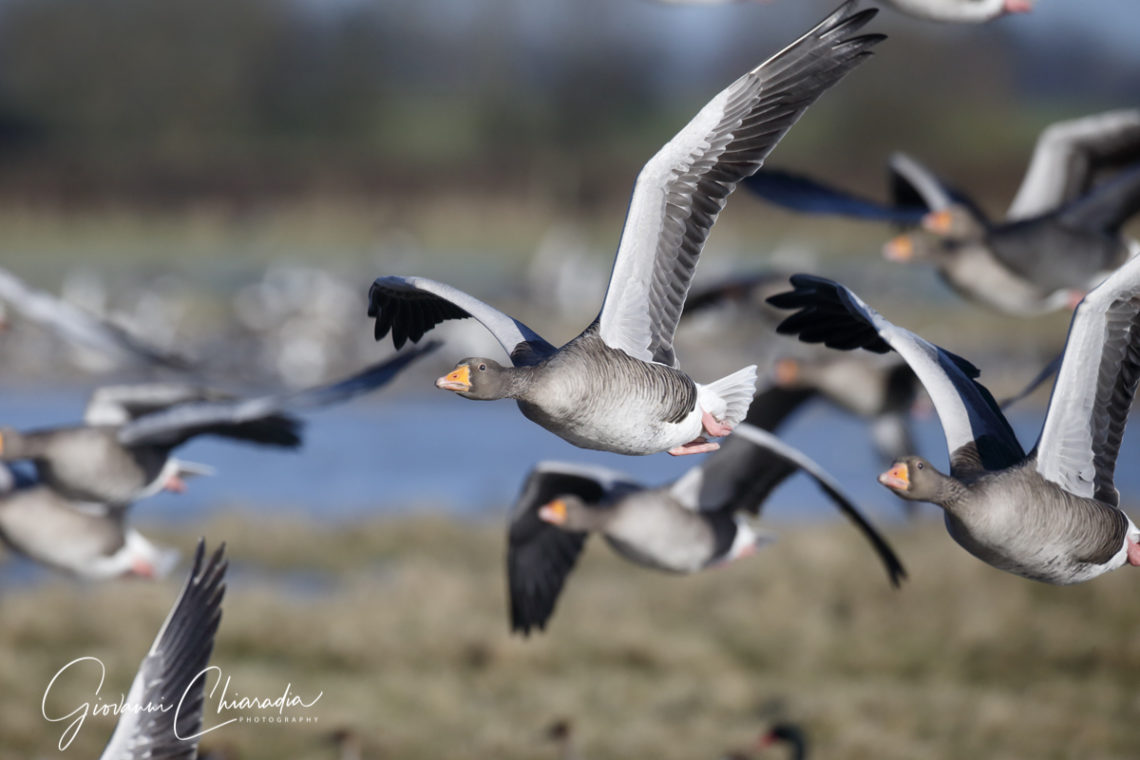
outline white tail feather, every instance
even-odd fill
[[[750,365],[740,370],[707,385],[697,384],[698,394],[698,403],[702,409],[708,412],[718,421],[734,427],[743,420],[754,397],[757,380],[757,365]]]

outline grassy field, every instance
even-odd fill
[[[793,719],[809,732],[814,756],[830,758],[1135,758],[1140,704],[1140,608],[1134,603],[1136,578],[1126,569],[1076,588],[1051,588],[992,570],[962,552],[934,520],[890,531],[911,576],[901,591],[891,591],[870,552],[847,526],[786,527],[777,543],[757,557],[689,579],[658,575],[620,562],[598,541],[589,546],[547,633],[526,640],[507,635],[501,532],[497,526],[419,517],[334,527],[236,516],[162,537],[189,550],[197,533],[229,542],[233,568],[214,659],[240,695],[279,696],[287,684],[306,701],[323,691],[315,706],[284,713],[318,718],[310,724],[230,724],[207,736],[203,746],[234,748],[242,758],[335,758],[327,733],[345,725],[358,731],[382,758],[556,758],[558,750],[542,737],[546,724],[570,717],[584,758],[717,758],[727,749],[746,746],[772,719]],[[125,689],[182,580],[83,586],[63,580],[5,590],[0,619],[0,719],[6,758],[96,757],[111,730],[112,718],[91,716],[65,753],[56,748],[64,724],[48,724],[39,713],[49,678],[76,656],[97,656],[108,666],[103,700],[114,703]],[[94,673],[87,672],[52,690],[53,710],[62,713],[93,697]],[[208,713],[207,727],[237,713]]]

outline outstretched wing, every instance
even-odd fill
[[[806,176],[775,169],[762,169],[743,181],[745,187],[768,202],[800,213],[837,215],[875,221],[881,221],[904,225],[917,225],[929,209],[920,201],[895,204],[878,202],[822,183]]]
[[[144,383],[138,384],[103,386],[93,392],[84,411],[84,423],[88,425],[122,425],[136,418],[162,410],[178,404],[197,401],[224,400],[231,397],[226,394],[196,385],[181,383]]]
[[[1114,486],[1114,469],[1124,429],[1140,375],[1140,257],[1133,257],[1084,298],[1074,313],[1064,354],[1036,451],[1036,469],[1042,476],[1075,495],[1117,505],[1119,497]]]
[[[912,369],[931,397],[943,427],[952,461],[975,445],[980,463],[987,470],[1001,469],[1024,459],[1024,453],[1011,428],[988,390],[975,380],[980,371],[966,360],[892,324],[841,284],[812,275],[798,274],[790,278],[795,290],[772,297],[769,302],[776,307],[801,310],[786,319],[776,330],[781,334],[798,335],[801,340],[843,350],[862,348],[879,353],[896,350]]]
[[[118,441],[124,445],[154,445],[175,446],[197,435],[211,434],[269,445],[292,447],[300,444],[299,429],[300,423],[286,412],[339,403],[361,394],[375,390],[387,384],[412,362],[436,349],[440,343],[433,341],[425,345],[402,352],[343,380],[297,392],[244,399],[183,403],[141,417],[119,428]]]
[[[567,576],[572,571],[587,537],[586,533],[565,531],[540,519],[537,513],[542,506],[561,495],[574,495],[591,504],[596,504],[616,494],[641,488],[621,474],[604,468],[558,462],[542,462],[532,469],[512,510],[508,530],[507,570],[512,630],[528,635],[534,627],[542,631],[553,611]]]
[[[1007,220],[1017,220],[1045,214],[1087,193],[1094,185],[1098,171],[1104,168],[1120,167],[1140,160],[1140,109],[1121,109],[1055,123],[1046,128],[1038,138],[1032,157],[1021,184],[1007,212]]]
[[[474,318],[487,328],[510,356],[515,365],[532,363],[536,359],[553,353],[556,349],[523,323],[452,286],[421,277],[378,277],[370,288],[368,316],[375,318],[375,337],[378,341],[391,332],[394,345],[398,350],[409,339],[415,342],[436,325],[448,319]]]
[[[205,682],[202,672],[207,667],[221,616],[221,605],[225,591],[224,579],[228,564],[224,556],[224,544],[206,560],[204,541],[200,541],[195,556],[193,568],[178,598],[141,665],[124,703],[138,708],[124,711],[100,760],[192,760],[197,757],[197,738],[183,739],[178,737],[192,737],[201,730]],[[148,706],[167,708],[148,710]]]
[[[641,360],[677,366],[672,340],[699,256],[714,221],[739,181],[756,171],[779,140],[817,98],[866,57],[882,35],[851,36],[874,16],[874,9],[852,13],[854,2],[846,2],[815,28],[722,91],[646,164],[637,179],[600,317],[600,335],[606,344]]]
[[[745,511],[758,515],[772,491],[790,476],[801,470],[810,476],[846,517],[854,523],[872,545],[885,567],[892,584],[896,586],[907,574],[887,541],[874,529],[838,483],[823,468],[797,449],[782,441],[772,433],[742,422],[722,444],[720,449],[680,478],[670,489],[682,503],[704,511]]]

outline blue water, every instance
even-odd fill
[[[474,402],[440,392],[411,396],[382,395],[306,415],[305,446],[294,452],[235,444],[220,439],[200,438],[179,449],[177,456],[216,467],[217,476],[192,480],[185,494],[161,494],[137,505],[134,518],[144,522],[197,521],[221,510],[238,509],[268,514],[285,512],[336,520],[352,520],[376,514],[428,510],[495,519],[505,515],[530,467],[544,458],[597,463],[626,472],[650,485],[675,479],[701,457],[630,457],[578,449],[524,419],[512,402]],[[782,431],[782,436],[831,471],[869,515],[883,521],[900,516],[898,500],[875,482],[882,466],[872,450],[865,424],[819,403],[802,410]],[[0,395],[0,423],[22,428],[69,424],[81,418],[85,395],[78,391],[5,390]],[[828,519],[836,511],[807,478],[799,476],[777,489],[764,513],[783,522]],[[1133,465],[1139,453],[1133,436],[1126,435],[1117,470],[1117,484],[1126,505],[1140,492],[1140,472]],[[935,416],[931,414],[915,423],[920,451],[939,467],[946,467],[945,442]],[[1027,406],[1013,415],[1012,422],[1027,449],[1039,433],[1042,410]]]

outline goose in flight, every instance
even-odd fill
[[[988,390],[976,380],[980,372],[971,363],[891,323],[840,284],[808,274],[792,277],[794,290],[769,299],[774,306],[799,310],[780,325],[779,332],[843,350],[862,348],[879,353],[895,350],[906,360],[929,393],[943,427],[950,456],[949,474],[940,473],[925,458],[905,456],[879,477],[881,483],[904,498],[931,502],[943,508],[948,532],[965,550],[995,567],[1031,579],[1056,584],[1079,583],[1127,564],[1140,566],[1140,530],[1120,508],[1114,477],[1116,458],[1140,374],[1140,258],[1131,259],[1085,297],[1076,309],[1041,434],[1034,449],[1027,455]]]
[[[532,470],[514,507],[508,533],[507,559],[512,629],[528,634],[532,628],[543,629],[590,531],[601,533],[617,554],[637,564],[667,572],[690,573],[751,554],[771,538],[756,533],[740,513],[758,514],[772,491],[795,472],[804,470],[868,539],[884,565],[893,586],[906,574],[896,555],[830,475],[808,457],[766,431],[742,423],[718,451],[671,484],[649,489],[614,471],[602,467],[554,462],[542,462]]]
[[[521,322],[448,285],[419,277],[381,277],[374,282],[368,295],[378,341],[390,332],[396,347],[417,339],[446,319],[475,318],[491,332],[510,357],[511,367],[481,356],[463,359],[436,386],[475,400],[516,399],[523,415],[577,446],[633,455],[656,453],[689,454],[717,448],[703,436],[722,437],[745,416],[756,382],[754,365],[707,385],[695,383],[681,368],[673,346],[674,333],[699,256],[711,226],[737,183],[753,172],[812,102],[866,57],[882,35],[853,35],[875,15],[875,10],[853,11],[853,2],[846,2],[809,32],[726,88],[646,164],[637,179],[601,313],[580,335],[558,349]]]
[[[178,561],[179,551],[155,544],[127,524],[127,507],[73,500],[0,463],[0,541],[11,551],[37,563],[79,578],[96,581],[125,576],[152,578],[164,578]],[[178,474],[183,477],[205,473],[196,465],[180,462]]]
[[[1140,108],[1105,112],[1052,124],[1041,133],[1021,184],[1003,220],[991,220],[975,201],[946,183],[920,162],[903,154],[895,154],[890,161],[894,202],[885,205],[876,203],[788,172],[759,173],[745,183],[768,201],[802,212],[834,214],[922,225],[923,232],[901,234],[884,245],[884,256],[895,261],[925,261],[935,266],[944,282],[964,297],[1011,315],[1033,315],[1075,305],[1082,295],[1135,252],[1136,245],[1122,236],[1121,227],[1140,210]]]
[[[286,413],[340,402],[386,385],[413,361],[439,347],[436,341],[384,360],[344,380],[298,392],[237,400],[197,388],[166,384],[113,387],[97,390],[88,406],[84,425],[26,432],[0,428],[0,461],[30,460],[35,464],[40,481],[67,499],[122,507],[165,489],[182,490],[185,465],[170,455],[177,447],[200,435],[215,435],[263,445],[290,448],[300,445],[299,421]]]
[[[203,671],[207,669],[221,617],[221,606],[225,592],[225,575],[228,568],[224,543],[207,559],[204,541],[199,540],[192,569],[178,597],[141,664],[124,701],[119,720],[100,760],[143,760],[150,757],[168,760],[195,760],[198,756],[198,735],[201,731],[206,681]]]

